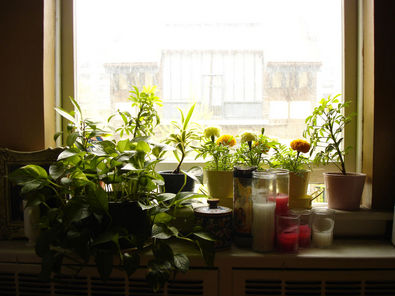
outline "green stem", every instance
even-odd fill
[[[334,145],[339,157],[341,164],[341,171],[343,175],[346,175],[346,172],[344,160],[342,154],[340,150],[339,145],[336,140],[336,138],[333,132],[333,121],[330,117],[328,122],[330,129],[330,136],[335,145]],[[325,115],[327,115],[326,112]]]

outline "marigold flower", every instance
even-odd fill
[[[264,153],[268,153],[270,149],[270,147],[264,143],[260,141],[256,141],[255,143],[254,141],[253,147],[256,148],[257,146],[261,146],[261,152]]]
[[[223,135],[217,139],[216,144],[219,145],[229,146],[231,147],[235,145],[236,143],[236,142],[235,138],[231,135]]]
[[[204,131],[204,136],[207,138],[211,138],[212,136],[217,137],[221,136],[220,135],[220,131],[219,128],[215,127],[207,127]]]
[[[296,139],[291,142],[290,145],[292,149],[298,151],[298,152],[307,153],[310,149],[310,144],[306,141],[302,139]]]
[[[256,135],[251,132],[244,132],[241,136],[241,141],[242,143],[256,141],[257,139]]]

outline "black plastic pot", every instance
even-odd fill
[[[163,177],[165,184],[161,190],[167,193],[175,193],[175,194],[181,191],[183,192],[187,191],[189,192],[193,192],[194,190],[195,182],[192,178],[187,175],[183,173],[176,174],[171,171],[160,171],[159,174]],[[183,187],[185,180],[187,177],[185,186]]]

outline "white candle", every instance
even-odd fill
[[[328,247],[332,244],[333,238],[333,231],[327,231],[323,232],[315,231],[313,229],[313,239],[312,241],[314,246],[319,248],[323,248]]]
[[[253,249],[257,251],[265,252],[273,250],[274,246],[275,226],[275,213],[276,203],[253,203],[253,221],[252,225],[253,245]]]

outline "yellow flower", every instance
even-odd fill
[[[257,139],[256,135],[251,132],[244,132],[241,136],[241,141],[242,143],[256,141]]]
[[[236,142],[235,138],[231,135],[223,135],[217,139],[216,144],[219,145],[229,146],[231,147],[235,145],[236,143]]]
[[[212,136],[217,137],[221,136],[220,135],[220,131],[219,128],[215,127],[209,127],[204,130],[204,136],[207,138],[211,138]]]
[[[291,142],[290,145],[292,149],[298,151],[298,152],[307,153],[310,149],[310,144],[306,141],[302,139],[296,139]]]

